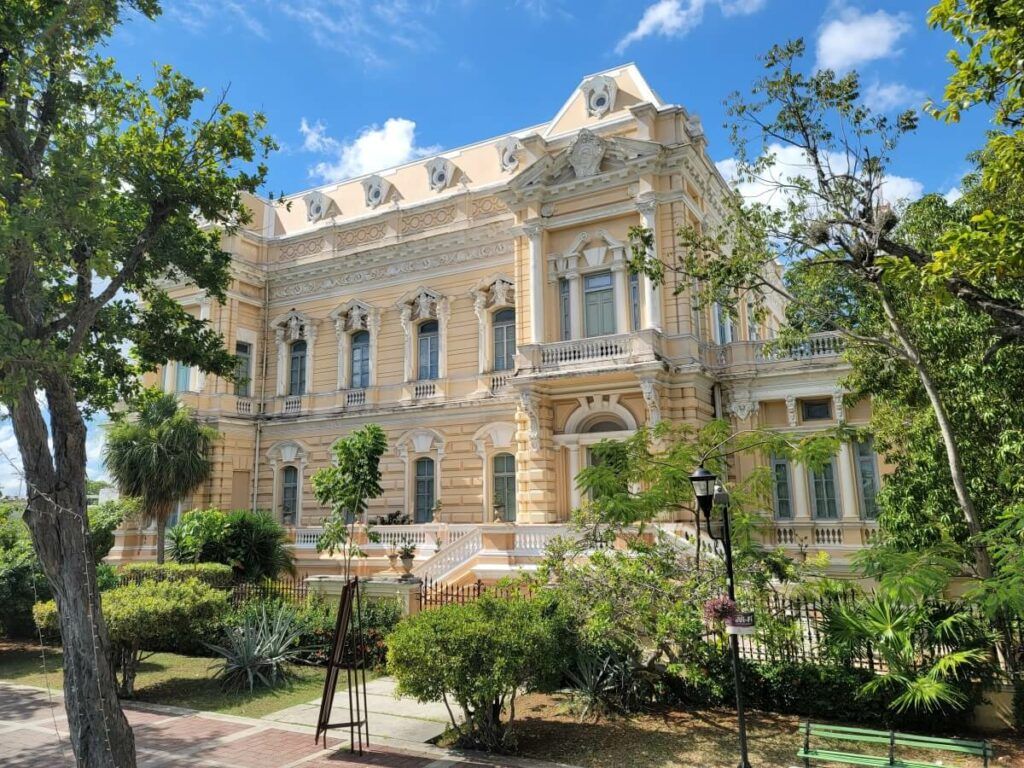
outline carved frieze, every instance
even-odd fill
[[[382,239],[386,233],[386,225],[383,223],[377,223],[366,226],[347,230],[338,233],[335,240],[337,249],[344,249],[366,244]]]
[[[316,254],[322,251],[324,247],[324,240],[321,236],[298,242],[289,244],[282,247],[280,253],[280,261],[289,261]]]
[[[401,230],[402,234],[409,234],[448,224],[455,220],[457,213],[457,207],[453,205],[408,215],[402,218]]]
[[[482,218],[508,212],[508,207],[503,201],[496,197],[486,197],[472,200],[470,214],[472,218]]]

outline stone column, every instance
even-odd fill
[[[489,348],[487,336],[487,312],[486,308],[487,300],[487,294],[483,291],[477,291],[474,295],[474,311],[478,320],[478,373],[482,375],[490,369],[489,360]]]
[[[576,484],[576,475],[581,471],[580,454],[580,445],[567,445],[568,455],[568,478],[571,510],[579,507],[581,503],[581,498],[580,491]]]
[[[624,261],[612,265],[614,292],[615,313],[616,325],[616,334],[627,334],[630,329],[630,314],[627,269]]]
[[[569,339],[582,339],[585,333],[583,325],[582,304],[582,283],[578,272],[569,272],[565,277],[568,282],[570,331]]]
[[[316,326],[308,322],[305,326],[305,336],[307,344],[306,365],[306,395],[311,394],[315,391],[314,384],[314,354],[317,332]]]
[[[449,298],[444,298],[437,301],[436,311],[439,329],[438,372],[438,379],[445,380],[447,376],[448,336],[448,325],[451,312]]]
[[[414,377],[413,373],[414,351],[414,347],[412,319],[412,307],[408,303],[401,306],[400,319],[403,329],[405,337],[404,372],[404,381],[407,383],[413,381]]]
[[[545,313],[544,300],[544,289],[546,281],[546,267],[543,249],[543,229],[538,225],[529,225],[524,229],[529,241],[530,285],[531,343],[538,344],[544,342]]]
[[[339,390],[348,388],[350,376],[348,368],[351,355],[351,337],[346,328],[346,320],[344,316],[340,316],[335,319],[334,325],[337,338],[337,352],[338,356],[337,371],[337,388]]]
[[[370,361],[370,370],[369,383],[371,387],[377,385],[378,351],[378,341],[381,324],[381,314],[379,308],[373,308],[370,312],[367,318],[367,329],[369,333]]]
[[[851,450],[849,442],[843,442],[840,446],[838,456],[836,460],[838,471],[839,489],[840,497],[839,501],[840,519],[855,520],[859,518],[857,490],[853,471]]]
[[[285,342],[285,332],[283,328],[277,328],[275,331],[275,340],[277,347],[277,379],[276,392],[277,396],[282,396],[286,394],[287,390],[287,377],[288,373],[287,368],[287,345]]]
[[[661,289],[644,273],[640,278],[643,297],[641,320],[641,328],[662,331]],[[657,257],[659,253],[656,229],[656,216],[657,204],[654,199],[645,199],[638,202],[637,206],[641,219],[641,225],[652,232],[653,240],[653,256]]]
[[[792,486],[791,492],[794,520],[810,520],[812,516],[811,505],[809,495],[809,472],[804,464],[791,463]]]

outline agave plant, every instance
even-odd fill
[[[580,651],[573,664],[566,669],[566,675],[572,687],[571,707],[581,723],[592,715],[600,715],[615,688],[611,656],[601,656]]]
[[[227,690],[253,690],[257,687],[274,687],[288,681],[291,676],[289,665],[298,662],[306,650],[297,646],[302,630],[295,610],[289,606],[268,607],[263,605],[260,611],[246,616],[241,625],[229,630],[224,645],[207,644],[208,648],[220,657],[216,664],[220,664],[215,676]]]

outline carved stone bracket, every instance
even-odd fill
[[[640,384],[642,395],[648,411],[648,427],[655,427],[661,420],[660,396],[654,379],[640,379]]]

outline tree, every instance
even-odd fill
[[[149,389],[139,396],[133,418],[117,417],[108,430],[104,453],[105,465],[122,494],[138,497],[141,501],[141,520],[155,522],[157,533],[157,563],[163,563],[166,525],[178,502],[209,478],[212,466],[209,456],[211,445],[218,435],[214,429],[201,423],[171,394]]]
[[[153,18],[160,12],[157,0],[6,0],[0,7],[0,396],[9,413],[21,457],[28,498],[25,519],[57,606],[64,649],[64,688],[71,744],[79,764],[91,768],[135,766],[133,735],[119,707],[109,657],[109,638],[100,609],[85,508],[86,428],[83,413],[104,409],[135,394],[140,375],[171,358],[218,375],[231,376],[235,360],[207,322],[190,315],[163,290],[168,283],[188,282],[218,301],[225,298],[230,258],[220,247],[222,233],[250,221],[242,194],[256,192],[266,174],[262,159],[274,144],[263,132],[265,119],[233,111],[221,96],[202,106],[209,94],[168,67],[157,68],[151,86],[119,76],[113,62],[96,53],[126,12]]]
[[[958,271],[936,277],[934,257],[896,234],[900,211],[886,196],[886,177],[891,156],[900,139],[916,128],[917,116],[910,110],[894,120],[873,113],[859,102],[859,78],[854,71],[841,77],[826,69],[806,76],[798,69],[805,47],[800,40],[772,48],[765,58],[766,75],[755,83],[750,99],[735,95],[730,105],[739,181],[757,186],[763,192],[755,201],[729,195],[724,223],[703,230],[685,225],[678,233],[684,256],[666,265],[651,254],[649,232],[633,231],[633,267],[659,279],[667,268],[685,274],[684,286],[697,278],[703,301],[717,301],[733,313],[742,296],[762,308],[770,295],[786,300],[790,323],[783,344],[816,330],[831,330],[843,335],[851,347],[873,347],[915,373],[935,417],[955,497],[973,546],[973,565],[980,578],[992,576],[992,566],[982,535],[983,525],[966,476],[960,444],[934,373],[934,361],[927,358],[913,336],[896,296],[914,293],[931,299],[936,310],[960,302],[996,317],[996,301],[981,306],[979,296],[987,290]],[[778,279],[780,263],[786,266],[785,279]]]
[[[318,551],[328,550],[332,556],[336,549],[343,549],[345,573],[349,573],[352,557],[359,555],[352,538],[352,526],[365,516],[368,501],[382,495],[380,459],[387,447],[387,436],[377,424],[369,424],[336,442],[332,447],[335,458],[334,465],[317,470],[312,477],[314,495],[321,504],[329,504],[332,511],[324,523],[324,529],[317,543]]]
[[[237,510],[226,513],[216,509],[190,511],[169,532],[172,559],[180,563],[220,563],[232,566],[235,576],[241,581],[251,582],[266,579],[277,579],[283,571],[294,576],[296,571],[287,530],[268,513],[263,511]]]

